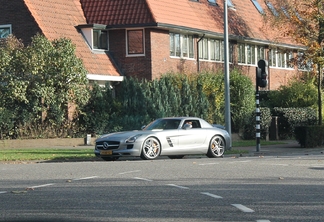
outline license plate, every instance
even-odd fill
[[[112,150],[103,150],[105,151],[100,151],[100,155],[112,155]]]

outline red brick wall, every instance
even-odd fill
[[[197,62],[196,58],[192,59],[170,58],[169,39],[169,31],[163,30],[152,29],[150,33],[152,54],[152,78],[159,78],[161,74],[173,72],[174,73],[185,73],[183,74],[197,73],[198,68],[197,66]],[[200,61],[200,71],[206,70],[211,71],[215,71],[223,67],[223,63],[208,62]]]
[[[125,30],[110,31],[110,51],[123,73],[127,76],[134,76],[151,80],[159,77],[163,74],[172,72],[175,73],[183,73],[187,74],[192,73],[197,73],[197,59],[189,59],[171,58],[169,53],[169,32],[166,30],[150,29],[146,29],[145,38],[145,56],[133,57],[126,57],[126,47]],[[269,89],[273,90],[288,83],[291,78],[298,76],[298,72],[296,70],[273,68],[269,68]],[[200,61],[200,72],[205,71],[216,72],[223,70],[224,64],[221,62],[214,62]],[[245,75],[249,76],[255,85],[255,70],[256,66],[244,66],[236,64],[230,64],[230,70],[236,68],[242,71]]]
[[[269,70],[268,80],[269,82],[267,90],[268,89],[273,90],[277,89],[282,85],[286,85],[289,81],[290,79],[294,78],[298,78],[300,74],[297,70],[285,69],[276,68],[270,67]],[[256,67],[254,66],[239,66],[237,67],[241,67],[242,73],[250,77],[253,83],[254,84],[255,84],[256,78]]]
[[[114,30],[109,32],[109,49],[112,56],[120,69],[125,76],[135,76],[141,78],[152,79],[151,68],[150,35],[148,30],[145,31],[145,56],[126,56],[126,30]]]

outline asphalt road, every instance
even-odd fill
[[[179,160],[171,160],[163,157],[153,161],[143,161],[139,159],[120,160],[113,162],[98,161],[94,162],[42,163],[22,164],[10,164],[0,163],[0,221],[57,221],[68,222],[81,221],[187,221],[247,221],[270,222],[324,221],[324,160],[323,155],[293,155],[284,157],[268,156],[227,157],[214,159],[202,157],[189,157]]]

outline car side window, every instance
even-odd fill
[[[178,120],[168,120],[165,124],[163,128],[164,129],[177,129],[179,125],[180,121]]]
[[[192,123],[192,128],[201,128],[200,122],[197,120],[193,120]]]
[[[191,128],[201,128],[201,124],[200,124],[199,120],[186,120],[183,125],[182,127],[183,129],[185,125],[188,124],[192,126]]]

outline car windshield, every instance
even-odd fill
[[[181,121],[180,119],[159,119],[152,122],[143,129],[144,130],[163,130],[178,129],[179,125]]]

